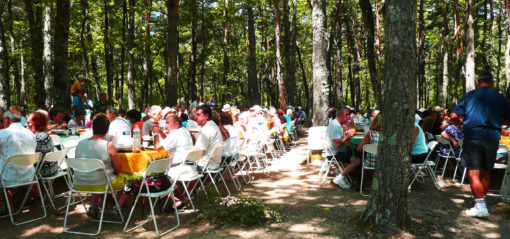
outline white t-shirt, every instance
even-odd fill
[[[36,137],[31,131],[25,128],[19,123],[13,123],[7,128],[0,130],[0,170],[3,168],[9,156],[20,154],[28,154],[35,153],[36,145]],[[7,165],[2,177],[6,185],[11,185],[18,183],[26,182],[32,180],[35,173],[35,167],[31,166],[26,166],[26,167],[9,164]]]
[[[111,122],[109,126],[108,135],[110,135],[114,137],[112,143],[116,146],[118,146],[119,139],[122,137],[131,137],[131,123],[127,120],[121,117],[117,117]]]
[[[196,140],[195,148],[205,150],[204,155],[199,161],[198,164],[204,167],[209,156],[210,158],[209,162],[207,165],[208,168],[219,168],[221,161],[221,155],[213,155],[214,150],[218,147],[223,145],[223,141],[221,133],[219,128],[213,121],[209,120],[201,129],[198,136]]]
[[[326,146],[330,148],[331,152],[335,155],[341,152],[345,152],[348,150],[347,146],[347,142],[346,142],[338,148],[335,146],[334,141],[335,140],[341,139],[345,137],[345,134],[343,128],[340,124],[337,119],[331,119],[329,122],[326,132],[325,141]]]
[[[164,140],[162,140],[161,145],[169,152],[173,152],[173,159],[172,164],[176,164],[180,163],[185,160],[189,152],[193,151],[193,144],[191,136],[187,129],[181,127],[174,130],[168,134]]]
[[[84,122],[76,122],[74,118],[72,119],[68,122],[68,127],[71,128],[82,128],[84,126],[83,123]]]

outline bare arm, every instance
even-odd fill
[[[414,129],[413,140],[413,144],[414,144],[416,140],[419,133],[419,130],[415,125]]]
[[[442,138],[443,138],[449,141],[453,144],[455,148],[459,148],[459,145],[456,139],[447,133],[446,132],[442,132],[441,134]]]
[[[113,165],[116,172],[119,173],[121,172],[121,165],[120,160],[118,157],[117,151],[113,143],[109,142],[107,148],[108,153],[110,157],[112,160]]]
[[[158,124],[154,124],[151,129],[154,134],[155,132],[154,139],[154,146],[155,150],[156,150],[160,151],[164,149],[164,148],[161,143],[161,139],[165,139],[166,137],[166,135],[162,131]]]
[[[364,137],[360,144],[356,147],[356,151],[358,152],[362,152],[363,148],[364,145],[369,143],[371,140],[371,138],[370,133],[366,133]]]
[[[333,140],[334,143],[337,148],[341,147],[344,143],[352,137],[353,131],[351,130],[347,130],[344,138]]]

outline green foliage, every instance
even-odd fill
[[[269,222],[282,222],[284,218],[279,207],[271,205],[267,205],[250,196],[240,195],[238,199],[229,198],[227,199],[223,199],[217,195],[216,191],[210,189],[208,192],[209,198],[202,193],[197,196],[197,203],[205,204],[205,208],[203,209],[198,217],[202,219],[209,220],[222,226],[242,225],[245,226],[258,226],[263,225]]]

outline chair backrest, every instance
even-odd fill
[[[425,138],[426,136],[427,141],[433,141],[435,138],[433,134],[432,136],[432,134],[428,132],[424,132],[425,134]]]
[[[66,153],[67,150],[60,150],[62,151],[57,151],[46,153],[46,154],[43,158],[43,162],[57,162],[61,160],[65,157]]]
[[[98,159],[82,158],[69,158],[65,160],[65,161],[68,167],[81,172],[91,172],[97,170],[105,170],[104,162]]]
[[[457,141],[460,146],[460,147],[464,147],[463,146],[464,139],[458,139]]]
[[[66,154],[67,158],[75,158],[76,146],[68,146],[70,147],[66,147],[63,149],[65,152],[65,156]]]
[[[315,126],[310,128],[309,127],[308,133],[308,137],[317,135],[322,136],[324,135],[327,130],[327,126]]]
[[[69,147],[76,146],[78,145],[80,138],[77,136],[69,136],[69,137],[63,140],[62,139],[61,145],[62,145],[64,149]]]
[[[506,150],[506,153],[509,154],[510,152],[510,150],[508,146],[504,144],[499,144],[499,146],[498,151],[502,150]]]
[[[204,152],[204,150],[196,150],[189,152],[187,156],[185,161],[188,161],[193,162],[197,161],[203,156]]]
[[[168,171],[172,163],[172,158],[164,158],[166,159],[162,159],[156,160],[152,162],[147,166],[147,171],[146,169],[145,175],[162,173]]]
[[[53,144],[56,145],[60,145],[62,140],[61,140],[60,136],[59,136],[55,134],[51,134],[49,135],[52,140]]]
[[[449,141],[441,137],[441,135],[435,135],[435,137],[436,141],[440,143],[441,144],[449,144]]]
[[[430,152],[434,150],[438,144],[438,142],[436,141],[432,141],[427,144],[428,150]]]
[[[41,160],[42,154],[38,152],[39,153],[28,154],[12,155],[7,158],[6,164],[10,164],[23,167],[24,166],[31,166],[35,164],[37,162]]]
[[[309,149],[316,150],[324,149],[325,147],[325,142],[327,127],[325,126],[316,126],[310,128],[308,134],[308,145]]]
[[[363,147],[363,152],[365,153],[369,153],[375,155],[377,155],[377,150],[378,144],[365,144]]]

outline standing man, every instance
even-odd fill
[[[486,205],[484,197],[486,195],[490,185],[490,174],[493,169],[499,144],[502,120],[510,120],[510,103],[503,95],[492,89],[493,85],[493,77],[489,72],[481,74],[476,82],[476,89],[465,94],[459,103],[452,112],[464,117],[464,137],[463,152],[461,158],[461,166],[468,168],[468,175],[472,192],[475,200],[475,206],[465,211],[466,215],[472,217],[488,217],[489,214]]]

